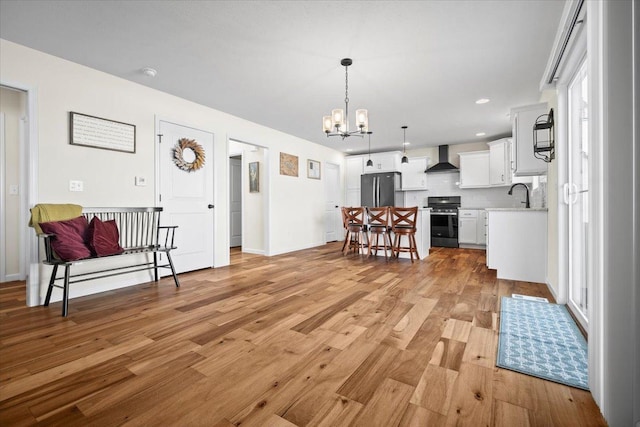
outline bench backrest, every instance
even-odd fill
[[[125,249],[141,248],[146,247],[157,246],[159,237],[160,215],[163,209],[162,207],[124,208],[98,208],[91,207],[82,209],[82,215],[86,217],[89,223],[95,215],[102,221],[115,220],[119,231],[119,242],[121,247]]]

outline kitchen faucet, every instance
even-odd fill
[[[519,185],[524,187],[526,191],[525,208],[530,208],[529,189],[527,185],[522,183],[516,183],[511,186],[508,192],[509,195],[512,195],[514,187],[519,186]]]

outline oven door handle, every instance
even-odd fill
[[[431,212],[431,215],[446,216],[458,216],[458,214],[453,212]]]

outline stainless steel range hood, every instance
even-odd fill
[[[439,153],[439,162],[433,166],[425,170],[426,173],[445,172],[454,171],[458,171],[459,169],[448,161],[448,145],[441,145],[438,147]]]

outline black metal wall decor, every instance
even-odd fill
[[[173,160],[177,167],[182,170],[188,172],[194,172],[202,168],[205,163],[205,152],[203,147],[194,140],[185,138],[181,138],[173,148]],[[185,151],[191,151],[194,158],[193,161],[187,161],[184,157]]]
[[[553,109],[550,109],[549,113],[538,116],[533,127],[533,145],[534,157],[535,157],[549,163],[555,158],[554,122]]]

